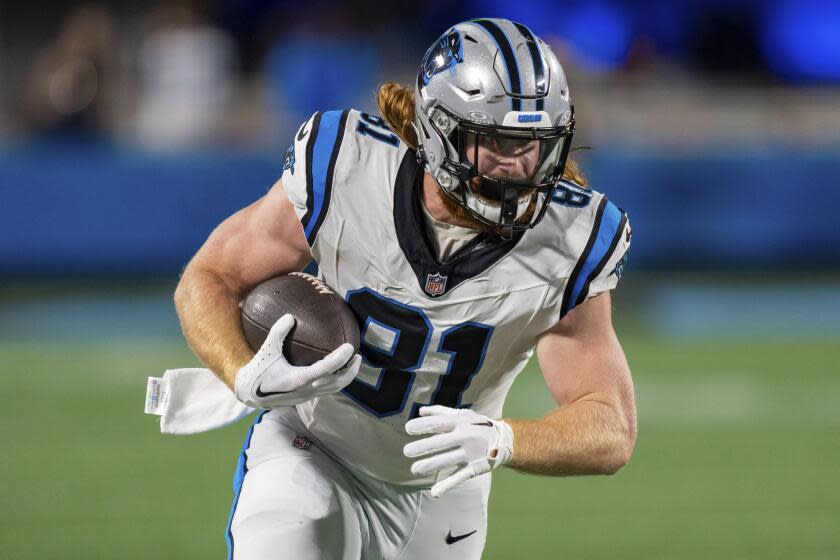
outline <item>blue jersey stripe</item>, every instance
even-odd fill
[[[306,237],[310,244],[314,241],[314,234],[317,233],[316,227],[323,221],[322,215],[328,205],[327,195],[331,189],[331,164],[334,152],[340,146],[341,140],[339,135],[343,133],[343,127],[339,126],[343,115],[342,111],[330,111],[322,114],[310,161],[306,163],[311,167],[312,185],[311,201],[307,204],[313,209],[307,220],[303,225]]]
[[[599,227],[590,251],[576,277],[572,279],[573,283],[568,301],[569,305],[568,311],[571,311],[588,289],[590,277],[602,261],[606,259],[616,237],[619,232],[619,227],[623,222],[623,212],[615,205],[607,200],[602,216]]]
[[[621,210],[621,217],[614,236],[610,244],[603,257],[589,274],[582,290],[579,295],[575,305],[583,303],[589,293],[589,288],[592,282],[601,274],[610,258],[612,257],[621,238],[627,222],[627,215]]]
[[[311,120],[312,123],[308,132],[309,137],[307,140],[305,150],[305,158],[306,196],[306,202],[307,210],[301,219],[301,223],[305,229],[312,215],[314,198],[313,193],[312,164],[312,157],[313,149],[318,133],[321,116],[321,112],[316,112]],[[299,141],[302,139],[299,131],[298,136]],[[302,126],[301,132],[305,132]]]
[[[233,560],[233,555],[234,547],[232,531],[232,522],[237,506],[245,476],[247,472],[247,454],[255,426],[260,423],[263,417],[269,411],[264,411],[256,418],[247,435],[240,455],[238,460],[233,482],[234,498],[227,524],[226,539],[228,547],[228,560]]]

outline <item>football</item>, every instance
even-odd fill
[[[284,354],[289,363],[296,366],[308,366],[321,359],[344,343],[350,343],[358,353],[360,334],[359,326],[351,309],[334,290],[313,276],[300,272],[276,277],[259,284],[248,295],[241,306],[241,316],[243,331],[250,346],[255,352],[260,348],[274,323],[288,312],[296,318],[296,323],[284,341]]]

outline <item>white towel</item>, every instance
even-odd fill
[[[145,413],[161,416],[160,428],[162,433],[184,435],[199,433],[221,428],[244,418],[256,410],[240,402],[231,390],[208,369],[198,368],[167,369],[162,378],[152,377],[148,378]]]

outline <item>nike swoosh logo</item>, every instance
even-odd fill
[[[484,421],[486,422],[472,423],[472,425],[483,426],[493,427],[494,425],[493,423],[489,421]]]
[[[452,535],[450,530],[445,539],[446,543],[449,545],[453,544],[470,536],[477,532],[477,530],[473,530],[473,531],[462,535],[454,536]]]
[[[256,391],[256,396],[261,397],[265,397],[270,396],[290,393],[292,391],[284,391],[266,392],[262,392],[261,390],[261,386],[259,386]]]

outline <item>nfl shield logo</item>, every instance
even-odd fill
[[[293,445],[298,448],[303,450],[307,450],[311,447],[312,443],[307,437],[300,435],[296,435],[293,441]]]
[[[439,296],[445,292],[447,277],[437,273],[435,274],[428,274],[426,279],[425,290],[428,295],[433,296]]]

